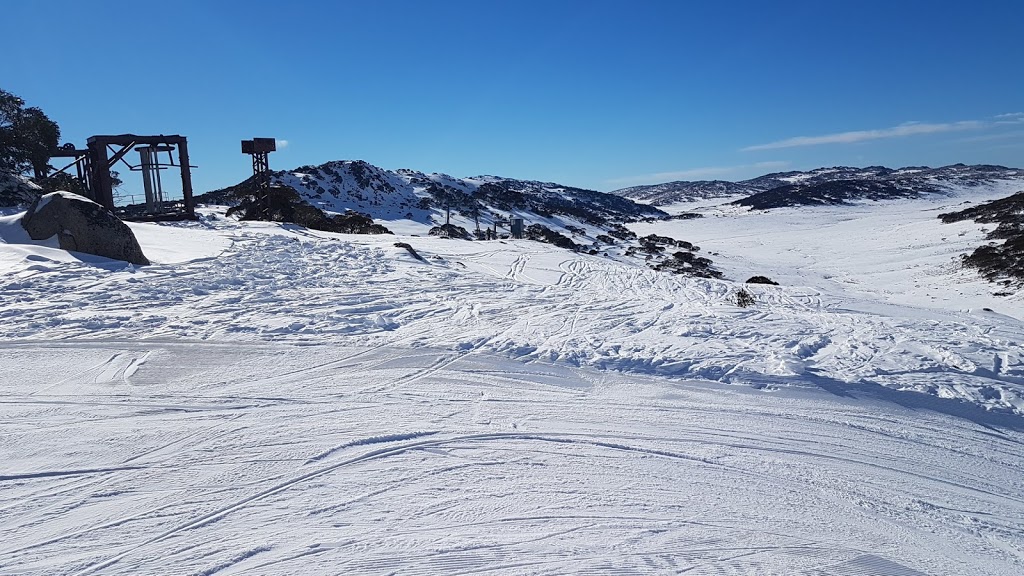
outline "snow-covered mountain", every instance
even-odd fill
[[[749,194],[761,189],[742,183],[718,180],[710,181],[677,181],[653,185],[636,186],[617,190],[611,193],[656,206],[660,206],[723,197],[730,197]]]
[[[329,213],[360,212],[381,221],[407,220],[425,224],[444,223],[447,207],[463,222],[479,220],[481,226],[489,225],[497,218],[506,218],[511,215],[525,216],[529,220],[557,217],[580,223],[600,226],[613,222],[625,222],[666,215],[657,208],[616,195],[552,183],[488,176],[459,178],[437,173],[429,174],[409,169],[387,170],[359,160],[330,162],[317,166],[308,166],[273,173],[272,184],[293,188],[304,201]],[[198,200],[206,202],[226,202],[246,191],[244,183],[203,195]]]
[[[839,204],[857,200],[876,200],[915,197],[1008,180],[1019,180],[1024,187],[1024,170],[997,166],[956,164],[939,168],[919,167],[908,167],[893,169],[880,166],[819,168],[814,170],[773,173],[740,182],[709,181],[677,182],[647,186],[638,186],[615,191],[614,194],[660,206],[720,197],[746,196],[735,201],[737,205],[760,209],[802,205]]]

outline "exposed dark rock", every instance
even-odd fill
[[[699,247],[694,246],[693,244],[687,241],[676,240],[670,237],[653,234],[640,238],[640,241],[645,243],[662,244],[681,248],[693,251],[699,251]]]
[[[705,215],[698,213],[691,213],[685,212],[666,217],[664,220],[687,220],[703,218]]]
[[[636,234],[621,224],[614,224],[608,228],[607,235],[621,240],[628,240],[637,238]]]
[[[748,284],[758,284],[775,285],[779,285],[778,283],[764,276],[757,275],[759,276],[754,276],[745,281]]]
[[[432,227],[428,233],[432,236],[438,236],[447,238],[464,239],[468,240],[472,238],[469,232],[463,227],[452,224],[443,224],[443,225]]]
[[[767,209],[803,205],[834,205],[847,204],[855,200],[880,200],[917,197],[923,194],[921,190],[898,181],[846,180],[838,180],[809,185],[792,184],[771,189],[733,202],[734,205],[747,206],[753,209]]]
[[[86,253],[139,265],[148,265],[149,263],[131,229],[104,207],[86,198],[67,192],[54,192],[41,197],[33,202],[21,220],[22,225],[32,239],[43,240],[57,235],[61,249]]]
[[[273,172],[271,182],[295,189],[301,198],[315,207],[335,211],[345,208],[386,218],[409,216],[414,220],[425,223],[447,210],[468,217],[480,217],[487,221],[512,213],[531,213],[546,217],[558,215],[571,217],[586,223],[601,225],[614,221],[634,221],[646,218],[661,218],[667,215],[659,209],[611,194],[542,182],[485,176],[469,179],[461,179],[441,174],[427,174],[411,170],[385,170],[362,161],[336,161],[317,166],[303,166],[294,170]],[[201,195],[196,202],[230,204],[237,203],[252,185],[248,180],[235,186]]]
[[[964,264],[978,270],[987,280],[1005,285],[1024,285],[1024,190],[1008,197],[981,204],[958,212],[942,214],[938,217],[945,223],[950,223],[971,219],[977,222],[998,225],[987,236],[989,243],[976,249],[972,254],[963,257]]]
[[[329,215],[301,200],[296,192],[290,187],[276,186],[271,188],[267,198],[258,200],[252,196],[243,196],[239,204],[228,210],[228,215],[239,213],[241,220],[255,220],[292,223],[311,229],[338,233],[357,234],[388,234],[392,233],[385,227],[374,223],[368,215],[353,212],[337,215]]]
[[[410,244],[403,242],[398,242],[394,244],[395,247],[407,249],[408,253],[418,260],[422,261],[426,261]]]
[[[569,238],[559,233],[552,230],[546,226],[539,224],[532,224],[525,229],[524,233],[524,237],[528,239],[552,244],[561,248],[575,251],[579,251],[581,247]]]
[[[656,270],[707,278],[722,278],[721,272],[713,268],[713,263],[710,259],[696,256],[694,253],[687,251],[679,251],[651,266]]]
[[[893,169],[880,166],[819,168],[814,170],[773,173],[740,182],[705,181],[669,183],[623,189],[613,193],[659,206],[704,199],[743,195],[745,198],[734,203],[759,209],[766,209],[790,206],[824,204],[840,204],[863,200],[879,200],[914,197],[945,192],[952,187],[968,187],[1013,179],[1024,180],[1024,171],[1000,166],[957,164],[938,168],[915,166]]]

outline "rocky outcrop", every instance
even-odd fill
[[[1012,295],[1024,285],[1024,190],[1008,197],[984,203],[961,211],[943,214],[939,216],[943,223],[952,223],[970,219],[982,224],[997,224],[996,228],[987,233],[988,244],[979,247],[971,254],[963,257],[964,264],[978,270],[983,277],[992,282],[1001,284],[1014,290],[1003,291],[1001,295]]]
[[[5,172],[0,172],[0,208],[7,207],[23,206],[30,203],[39,197],[41,188],[27,179],[19,175],[12,174]]]
[[[86,198],[67,192],[54,192],[43,196],[33,202],[21,220],[21,224],[33,240],[42,240],[57,236],[61,249],[86,253],[139,265],[148,265],[149,263],[131,229],[107,209]]]

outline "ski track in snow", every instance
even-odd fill
[[[341,236],[284,226],[215,220],[177,226],[133,225],[142,243],[163,241],[155,265],[142,268],[73,257],[49,247],[0,247],[0,423],[0,574],[335,574],[606,573],[767,574],[1019,574],[1024,572],[1024,358],[1021,301],[991,298],[990,288],[947,266],[955,247],[977,241],[968,223],[944,227],[918,203],[893,203],[899,217],[857,208],[822,210],[811,227],[794,214],[730,216],[711,206],[706,219],[641,225],[703,246],[733,279],[766,272],[785,286],[747,286],[758,302],[747,310],[733,306],[736,282],[670,276],[626,259],[574,254],[529,241],[471,242],[409,237],[426,263],[393,246],[396,237]],[[842,248],[873,225],[896,226],[906,262],[865,240],[866,255],[845,257]],[[825,240],[810,246],[815,227],[831,227]],[[930,300],[913,290],[934,281]]]
[[[358,354],[332,345],[103,342],[77,352],[72,361],[150,355],[130,381],[85,379],[48,395],[61,403],[38,403],[32,373],[61,357],[61,345],[22,343],[0,347],[0,358],[20,357],[23,378],[7,379],[0,506],[0,573],[54,574],[221,573],[468,573],[483,571],[528,574],[581,572],[834,574],[875,565],[897,574],[1016,573],[1024,566],[1024,427],[1016,416],[980,411],[971,419],[911,402],[926,395],[904,391],[904,407],[885,399],[845,397],[809,387],[772,391],[713,382],[638,376],[474,353],[449,361],[447,351],[377,346]],[[376,386],[435,365],[442,358],[446,365],[396,387]],[[317,362],[333,368],[303,372],[293,367]]]
[[[0,335],[5,339],[123,338],[321,342],[438,347],[496,353],[529,361],[545,360],[618,371],[743,383],[768,375],[781,384],[811,380],[829,385],[853,383],[916,391],[980,404],[992,409],[1024,413],[1024,324],[1010,316],[907,307],[879,310],[880,303],[804,286],[746,286],[758,301],[755,307],[741,310],[732,304],[737,285],[727,281],[681,278],[599,256],[573,254],[532,242],[470,243],[421,238],[410,239],[431,259],[429,265],[415,261],[386,238],[346,237],[278,227],[228,228],[219,234],[233,237],[228,254],[195,262],[116,271],[64,263],[0,281],[6,300],[0,308]],[[117,366],[128,379],[138,366]]]

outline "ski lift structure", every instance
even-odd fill
[[[87,197],[119,215],[122,219],[151,221],[195,219],[194,202],[191,178],[191,170],[186,137],[178,135],[144,135],[123,134],[119,135],[97,135],[88,138],[86,148],[78,148],[69,143],[51,152],[51,157],[72,158],[71,162],[55,173],[67,172],[75,167],[76,177]],[[130,171],[142,173],[146,204],[130,204],[126,206],[117,206],[110,170],[119,162],[123,163]],[[170,195],[166,194],[160,171],[178,167],[181,179],[181,200],[170,200]],[[139,153],[139,164],[133,165],[125,159],[133,150]],[[160,154],[167,153],[167,161],[162,163]],[[173,156],[177,151],[177,163]]]
[[[493,222],[493,230],[488,228],[487,233],[488,239],[500,239],[498,231],[498,227],[506,227],[509,231],[509,237],[515,239],[523,239],[525,220],[521,217],[511,215],[507,217],[499,215],[495,215]]]
[[[270,192],[271,176],[269,166],[269,153],[276,151],[276,138],[255,138],[241,141],[241,153],[251,156],[253,172],[253,187],[254,197],[268,215],[271,209],[270,202]]]

